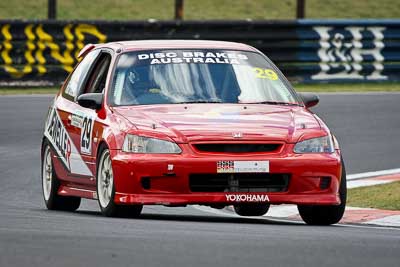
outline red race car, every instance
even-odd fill
[[[144,205],[186,206],[192,204],[206,205],[215,208],[233,205],[237,214],[244,216],[262,216],[268,211],[270,204],[297,204],[300,215],[306,223],[324,225],[336,223],[343,217],[346,200],[346,174],[337,141],[325,124],[308,109],[318,103],[318,96],[297,94],[283,75],[271,61],[257,49],[244,44],[213,41],[161,40],[157,41],[130,41],[86,46],[78,55],[82,59],[67,79],[51,105],[46,119],[41,151],[43,196],[48,209],[75,210],[79,207],[81,198],[97,199],[102,213],[106,216],[139,216]]]

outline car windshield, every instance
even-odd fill
[[[175,104],[183,103],[255,103],[278,104],[298,104],[296,97],[286,84],[284,78],[268,60],[258,53],[242,51],[198,50],[171,50],[126,52],[119,57],[111,89],[111,101],[113,105]]]

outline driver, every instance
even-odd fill
[[[141,95],[147,94],[148,86],[148,82],[144,80],[144,75],[140,76],[137,70],[133,69],[128,70],[127,75],[125,80],[125,84],[124,88],[125,93],[124,97],[125,97],[127,102],[138,104],[138,97],[139,99]]]

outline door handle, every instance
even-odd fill
[[[70,113],[67,118],[67,124],[70,125],[71,125],[72,117],[72,116]]]

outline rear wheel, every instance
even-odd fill
[[[239,205],[235,205],[234,208],[235,211],[238,215],[243,216],[261,216],[267,213],[269,209],[270,205],[268,204],[241,204]]]
[[[142,211],[143,205],[116,205],[114,202],[115,190],[114,177],[112,168],[112,164],[109,151],[106,147],[100,152],[100,160],[98,161],[97,172],[97,195],[100,208],[103,215],[109,217],[138,217]]]
[[[302,219],[309,225],[329,225],[338,223],[342,219],[345,209],[347,196],[346,173],[344,164],[342,159],[342,171],[339,192],[341,203],[340,205],[329,205],[325,206],[321,205],[320,206],[316,205],[299,205],[298,210]]]
[[[42,169],[41,167],[43,196],[45,203],[46,207],[50,210],[55,210],[74,211],[80,207],[81,198],[77,197],[70,197],[62,196],[58,195],[58,191],[60,184],[53,167],[52,156],[50,145],[46,141],[43,146],[42,161]]]

